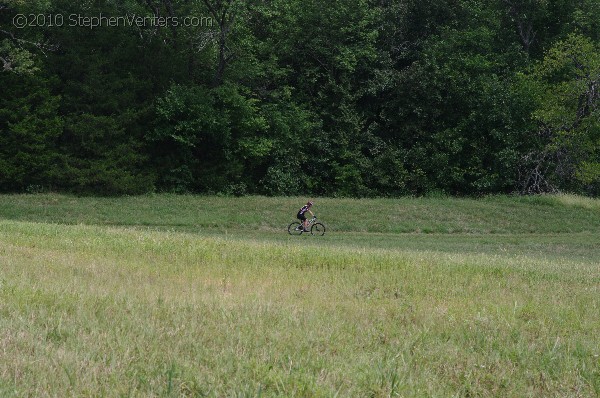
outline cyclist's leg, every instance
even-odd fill
[[[304,230],[306,230],[306,221],[307,223],[306,217],[302,214],[298,213],[297,216],[297,217],[300,221],[301,224],[300,227],[301,228]]]
[[[301,220],[303,229],[305,232],[307,231],[308,221],[305,215],[299,213],[298,216]]]

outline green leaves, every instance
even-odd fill
[[[3,95],[0,99],[0,191],[24,190],[33,185],[47,189],[56,184],[60,171],[57,164],[60,157],[57,146],[57,142],[63,131],[64,121],[57,114],[60,99],[49,92],[45,81],[35,76],[18,77],[6,74],[0,77],[0,84],[4,89]]]
[[[598,105],[600,101],[600,93],[598,89],[600,80],[600,47],[589,38],[576,34],[571,34],[566,39],[559,41],[549,49],[545,56],[522,81],[535,95],[536,107],[531,116],[539,123],[540,136],[543,140],[543,146],[538,150],[544,163],[548,163],[548,157],[553,159],[546,168],[552,170],[546,178],[553,180],[555,186],[570,189],[581,189],[581,184],[593,190],[600,182],[600,176],[597,171],[600,160],[600,143],[598,136],[600,129],[600,113]],[[541,167],[539,163],[534,168]]]
[[[32,74],[40,70],[35,64],[34,57],[30,51],[16,46],[7,39],[0,41],[0,60],[2,63],[2,68],[4,72],[11,72],[23,75]]]
[[[437,192],[468,194],[511,192],[519,188],[519,174],[543,164],[550,186],[592,192],[598,163],[598,53],[600,11],[596,1],[538,0],[418,0],[375,2],[369,0],[301,1],[292,0],[248,1],[111,0],[76,2],[65,0],[9,1],[0,2],[0,60],[2,87],[1,125],[5,147],[0,169],[13,171],[4,178],[6,189],[25,190],[28,184],[56,186],[60,189],[101,191],[105,193],[142,192],[154,189],[175,191],[276,194],[305,193],[326,195],[383,196]],[[10,26],[15,12],[34,13],[158,17],[213,17],[213,26],[130,26],[89,28],[36,26],[18,30]],[[15,164],[49,164],[59,164],[49,173]]]
[[[543,123],[556,129],[569,131],[577,128],[584,118],[588,117],[596,106],[598,98],[597,89],[600,79],[600,47],[584,36],[572,34],[552,47],[541,62],[535,68],[531,77],[542,84],[542,91],[540,109],[535,113],[535,117]]]

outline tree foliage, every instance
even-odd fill
[[[565,188],[597,193],[600,167],[600,46],[584,36],[577,34],[570,34],[567,38],[558,42],[550,48],[542,60],[535,65],[530,73],[524,77],[524,82],[533,94],[536,107],[531,114],[538,125],[539,146],[525,157],[527,161],[523,189],[529,192],[535,192]]]
[[[0,8],[0,191],[58,190],[102,194],[130,194],[154,191],[277,195],[302,194],[356,196],[392,196],[441,192],[461,195],[566,190],[596,195],[600,193],[599,61],[600,11],[597,1],[537,0],[337,0],[326,2],[311,0],[108,0],[75,2],[64,0],[2,0]],[[91,27],[72,24],[68,16],[142,17],[147,23]],[[65,17],[62,26],[34,23],[18,29],[12,19],[18,14]],[[203,23],[184,24],[194,17]]]

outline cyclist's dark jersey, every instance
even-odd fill
[[[306,205],[304,206],[300,209],[298,213],[299,215],[303,215],[308,211],[309,207],[310,206]]]

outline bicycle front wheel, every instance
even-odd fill
[[[311,234],[315,236],[323,236],[325,233],[325,226],[321,223],[316,223],[312,225],[311,230]]]
[[[291,235],[301,235],[303,232],[303,228],[301,223],[299,222],[292,222],[288,227],[288,233]]]

